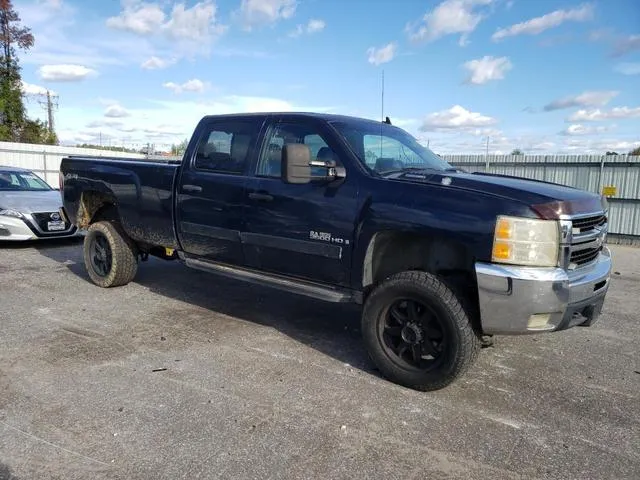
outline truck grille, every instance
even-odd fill
[[[606,214],[597,214],[572,220],[572,240],[569,257],[570,263],[574,268],[586,265],[596,260],[603,248],[604,241],[607,231],[607,218]]]
[[[583,265],[589,263],[597,258],[599,253],[602,249],[602,246],[594,248],[587,248],[585,249],[572,251],[571,254],[570,261],[578,266]]]
[[[606,215],[598,215],[595,216],[573,220],[573,225],[574,233],[586,233],[592,231],[595,227],[603,225],[607,223],[607,219]],[[578,230],[578,232],[575,231]]]

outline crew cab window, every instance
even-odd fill
[[[264,148],[261,153],[257,168],[257,176],[277,177],[281,177],[281,167],[283,147],[287,144],[292,143],[306,144],[310,149],[312,160],[325,161],[331,159],[337,160],[336,156],[322,136],[313,127],[305,125],[280,123],[276,126],[268,137]],[[324,176],[326,171],[321,167],[312,167],[311,172],[312,176]]]
[[[245,167],[249,161],[251,152],[254,146],[259,129],[259,123],[250,121],[244,122],[232,121],[234,122],[219,122],[212,125],[202,138],[197,148],[194,163],[195,169],[207,170],[220,173],[235,174],[241,174],[245,172]]]

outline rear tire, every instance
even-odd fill
[[[132,281],[136,274],[138,264],[136,247],[123,230],[119,224],[109,221],[100,221],[90,225],[84,240],[83,250],[85,267],[93,283],[104,288],[115,287],[125,285]]]
[[[421,391],[430,391],[444,388],[465,373],[476,360],[480,349],[480,340],[459,300],[443,281],[431,273],[416,271],[408,271],[393,275],[374,289],[365,302],[362,318],[362,329],[363,339],[371,359],[385,377],[395,383]]]

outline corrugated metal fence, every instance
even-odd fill
[[[455,166],[471,172],[475,171],[511,175],[547,181],[583,189],[596,193],[607,193],[610,209],[610,231],[619,243],[640,243],[640,157],[623,155],[604,156],[592,155],[538,155],[534,156],[458,155],[442,155],[442,157]]]
[[[614,187],[615,192],[608,196],[610,207],[610,231],[617,236],[616,242],[640,244],[640,156],[558,155],[519,156],[489,155],[442,155],[442,157],[457,167],[467,170],[511,175],[548,181],[575,187],[598,193],[606,187]],[[91,149],[0,142],[0,165],[14,166],[32,169],[43,177],[50,185],[57,187],[59,166],[62,157],[68,155],[86,155],[153,159],[146,155]]]

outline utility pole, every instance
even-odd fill
[[[485,155],[486,159],[485,172],[488,172],[489,168],[489,156],[488,158],[489,150],[489,146],[490,136],[487,136],[486,147],[486,153]]]
[[[42,94],[46,99],[39,100],[38,103],[46,110],[47,114],[47,128],[49,133],[52,134],[54,133],[54,110],[58,108],[58,96],[54,94],[52,95],[48,89],[46,95]]]

